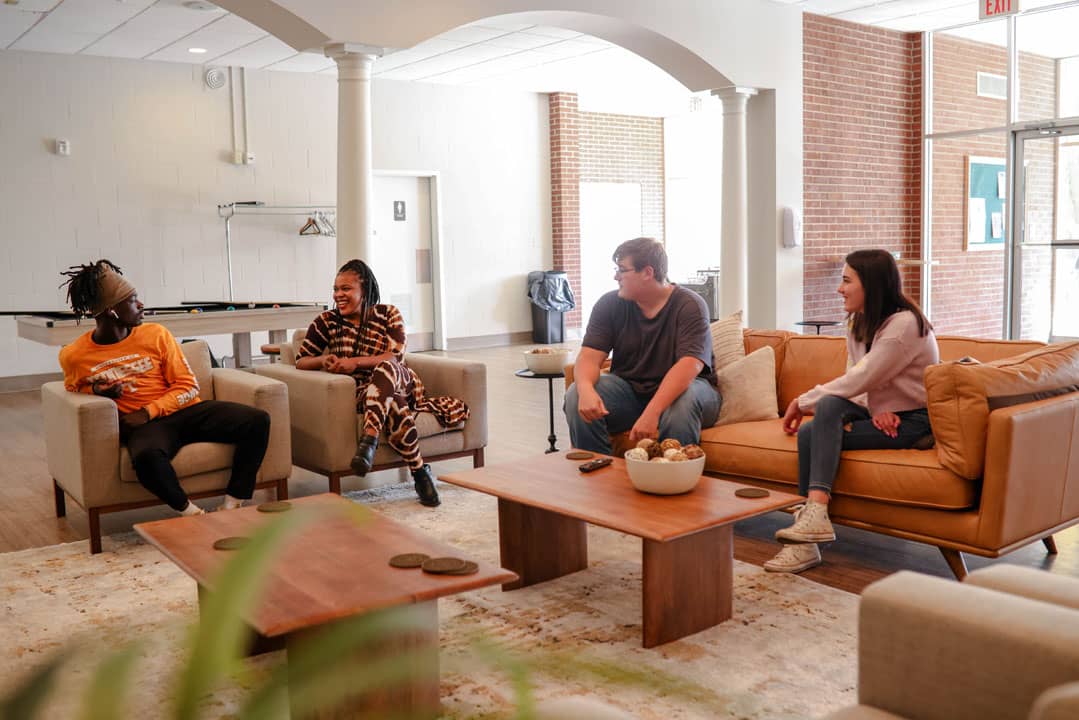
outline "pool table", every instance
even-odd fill
[[[271,343],[286,342],[286,331],[291,328],[306,328],[314,318],[326,308],[326,304],[311,302],[191,302],[176,306],[146,306],[144,321],[157,323],[167,328],[179,339],[220,334],[232,334],[233,349],[237,367],[251,366],[251,332],[269,330]],[[93,319],[85,318],[79,322],[75,314],[69,311],[5,311],[0,314],[15,315],[19,337],[47,345],[60,346],[67,344],[94,327]]]

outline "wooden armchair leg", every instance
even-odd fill
[[[340,472],[332,472],[328,474],[329,484],[329,491],[339,495],[341,494],[341,477],[345,474]]]
[[[53,481],[54,493],[55,513],[58,518],[66,516],[66,507],[65,494],[63,490],[54,479]]]
[[[485,459],[485,449],[481,447],[473,451],[473,460],[474,468],[480,468],[484,467]]]
[[[1057,548],[1054,537],[1050,535],[1042,539],[1044,545],[1048,554],[1054,555],[1058,553]]]
[[[940,550],[945,560],[955,576],[957,580],[961,581],[967,576],[967,570],[964,559],[961,553],[957,550],[949,548],[939,547]]]
[[[100,524],[100,511],[96,508],[87,508],[90,538],[90,548],[91,554],[99,554],[102,550]]]
[[[288,480],[286,478],[278,480],[276,484],[275,495],[276,500],[281,501],[288,499]]]

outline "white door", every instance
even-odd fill
[[[432,221],[430,179],[426,177],[376,175],[374,186],[374,224],[375,241],[371,249],[370,265],[379,282],[382,302],[397,306],[405,320],[409,351],[414,352],[433,349],[435,323],[432,250]]]
[[[613,183],[581,182],[580,187],[580,209],[581,297],[577,299],[582,315],[582,326],[586,329],[593,305],[605,293],[618,287],[613,277],[615,265],[611,258],[614,251],[622,242],[641,236],[642,232],[641,187],[636,183]]]

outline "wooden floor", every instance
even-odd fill
[[[87,539],[87,515],[73,502],[68,502],[67,518],[54,517],[51,479],[46,466],[39,391],[0,394],[0,552]],[[545,380],[517,378],[513,373],[523,367],[522,352],[528,345],[439,353],[484,362],[488,368],[489,428],[488,464],[511,461],[542,452],[547,447],[548,423],[548,388]],[[911,569],[944,577],[952,576],[937,548],[842,527],[837,528],[838,541],[824,549],[825,564],[802,574],[805,578],[857,593],[869,583],[899,569]],[[972,569],[996,562],[1009,562],[1079,577],[1079,526],[1056,535],[1059,555],[1049,557],[1040,541],[995,561],[967,555],[968,566]],[[775,530],[790,523],[788,514],[774,513],[736,525],[735,555],[738,559],[759,565],[779,551],[772,537]],[[170,516],[171,511],[164,507],[104,515],[101,530],[106,534],[130,530],[133,523]],[[290,495],[297,497],[327,491],[326,479],[296,468],[290,482]],[[562,386],[555,381],[555,429],[560,450],[568,447],[567,428],[561,413]],[[434,464],[435,473],[469,468],[469,460],[457,460]],[[399,477],[399,470],[375,474],[375,481],[390,481]],[[346,490],[361,487],[362,480],[347,477],[343,482]]]

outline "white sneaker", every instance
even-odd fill
[[[778,530],[775,534],[776,540],[783,543],[813,543],[834,541],[836,536],[828,515],[828,505],[808,500],[802,510],[795,513],[795,521],[792,526]]]
[[[763,567],[766,571],[773,572],[798,573],[821,564],[822,560],[818,546],[814,543],[786,544],[774,558],[764,563]]]

